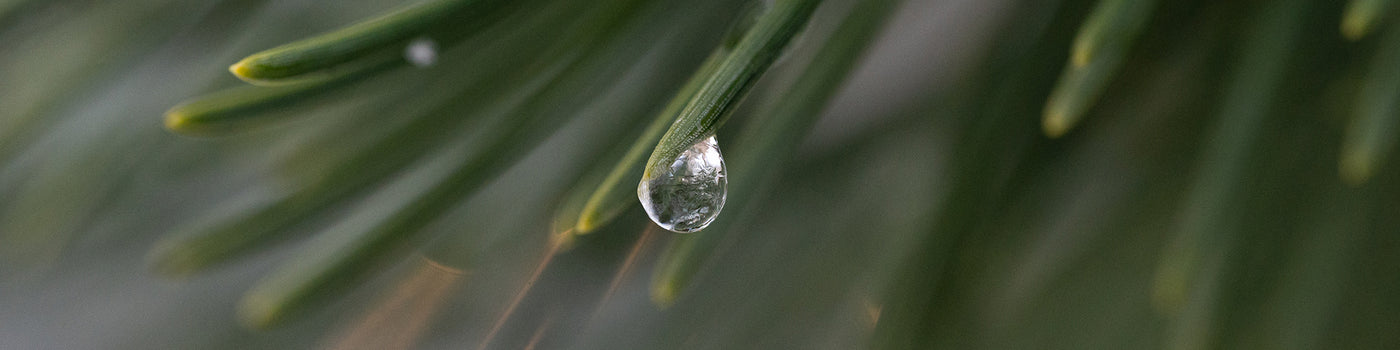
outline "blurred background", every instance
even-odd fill
[[[438,349],[543,349],[1170,348],[1367,349],[1400,347],[1400,169],[1391,158],[1400,119],[1400,30],[1388,0],[1137,1],[1133,0],[824,0],[716,135],[730,170],[729,201],[712,227],[683,235],[656,228],[633,198],[587,235],[574,228],[580,205],[635,142],[648,145],[646,128],[714,51],[758,13],[797,1],[561,0],[465,1],[148,0],[0,0],[0,349]],[[293,81],[241,81],[228,67],[251,55],[405,8],[453,6],[418,26],[360,27],[398,30],[383,45]]]

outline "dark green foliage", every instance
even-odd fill
[[[529,0],[343,1],[15,1],[0,1],[0,326],[0,348],[220,348],[947,349],[1097,348],[1240,349],[1393,348],[1400,344],[1400,180],[1395,153],[1400,95],[1400,7],[1387,0],[1168,1],[1102,0],[915,2],[887,0]],[[729,201],[717,220],[701,232],[679,235],[655,227],[637,205],[637,181],[697,141],[717,135],[729,166]],[[409,59],[424,41],[432,43],[431,63]]]

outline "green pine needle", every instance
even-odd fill
[[[267,125],[277,120],[275,113],[330,93],[370,77],[389,66],[382,66],[362,70],[330,80],[291,85],[266,87],[260,86],[239,86],[198,97],[171,108],[165,114],[165,126],[168,130],[189,136],[223,136],[250,130]]]
[[[440,45],[445,48],[455,44],[470,33],[439,34],[432,29],[447,26],[459,31],[480,28],[491,19],[498,7],[511,2],[496,0],[432,0],[404,6],[379,17],[360,22],[331,32],[287,44],[251,55],[229,67],[230,73],[253,84],[272,85],[332,79],[403,62],[403,49],[410,39],[421,35],[437,34],[434,39],[443,41]]]
[[[1042,122],[1045,134],[1052,138],[1060,137],[1073,128],[1083,117],[1106,88],[1129,54],[1137,37],[1151,17],[1156,2],[1151,0],[1101,0],[1083,25],[1074,42],[1070,57],[1070,63],[1066,65],[1057,86],[1047,101]]]
[[[1152,282],[1152,301],[1159,310],[1177,317],[1167,343],[1173,348],[1184,349],[1206,348],[1215,328],[1211,326],[1213,305],[1219,301],[1223,260],[1229,256],[1242,225],[1237,216],[1230,214],[1243,203],[1237,188],[1251,180],[1246,175],[1262,136],[1263,126],[1272,114],[1271,108],[1289,67],[1284,57],[1298,45],[1301,23],[1310,5],[1304,0],[1268,2],[1246,34],[1249,39],[1235,62],[1236,69],[1229,80],[1212,135],[1204,145],[1198,169],[1181,206],[1182,217],[1164,250]]]
[[[685,104],[692,99],[701,85],[715,70],[728,50],[719,50],[710,56],[646,128],[619,162],[612,166],[602,181],[583,190],[588,195],[582,198],[586,200],[579,209],[572,227],[575,234],[587,234],[605,225],[636,203],[636,192],[633,183],[642,176],[646,156],[662,136]]]
[[[1352,119],[1345,131],[1339,165],[1340,176],[1346,183],[1357,186],[1366,183],[1383,164],[1396,145],[1395,138],[1400,134],[1400,65],[1395,64],[1400,61],[1400,26],[1390,26],[1385,32],[1371,61],[1371,65],[1357,98]]]
[[[754,121],[738,139],[736,144],[747,152],[731,161],[732,174],[743,174],[730,183],[731,206],[744,209],[753,198],[751,194],[761,192],[778,174],[774,167],[764,165],[786,159],[815,123],[830,99],[845,80],[897,4],[894,0],[862,1],[856,5],[821,47],[787,91],[772,103],[765,105],[759,115],[765,116]],[[674,303],[679,294],[690,285],[705,263],[710,259],[738,222],[750,220],[746,214],[744,218],[717,221],[710,232],[699,235],[689,235],[675,239],[658,260],[651,286],[651,295],[653,302],[664,307]]]
[[[676,118],[676,120],[662,137],[648,160],[643,172],[643,178],[647,178],[652,171],[673,162],[684,150],[712,134],[723,124],[741,100],[762,75],[781,54],[789,41],[801,31],[820,1],[816,0],[778,0],[769,10],[758,18],[753,26],[735,46],[732,53],[725,59]]]
[[[1393,4],[1392,0],[1351,0],[1346,8],[1341,24],[1341,32],[1345,38],[1355,41],[1359,40],[1369,34],[1382,21]]]
[[[627,49],[589,56],[585,53],[609,47],[604,43],[621,28],[627,15],[637,10],[637,0],[618,0],[596,8],[569,36],[561,39],[553,57],[560,57],[564,72],[517,109],[497,117],[492,134],[482,139],[467,139],[445,147],[411,174],[384,188],[356,211],[363,212],[323,233],[301,257],[273,273],[246,295],[239,311],[246,322],[260,328],[275,324],[307,307],[322,303],[326,298],[343,292],[347,284],[365,279],[370,275],[366,268],[396,253],[409,242],[423,239],[423,228],[506,169],[516,160],[539,143],[555,128],[562,125],[571,110],[587,100],[588,95],[575,94],[575,88],[596,83],[599,78],[612,76],[624,57],[636,58]]]
[[[0,286],[0,321],[29,326],[0,338],[0,347],[266,348],[451,346],[465,342],[487,348],[657,349],[664,348],[1016,349],[1021,348],[1386,348],[1400,339],[1382,326],[1399,322],[1400,294],[1397,266],[1395,149],[1400,143],[1400,34],[1394,1],[1028,0],[950,4],[884,0],[560,0],[411,0],[389,8],[377,1],[315,2],[248,0],[119,2],[0,0]],[[695,142],[722,133],[728,176],[727,210],[701,233],[674,235],[649,223],[637,204],[635,186]],[[151,273],[185,280],[152,284]]]

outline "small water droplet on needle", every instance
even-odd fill
[[[404,49],[404,56],[405,60],[417,67],[427,67],[433,65],[436,61],[438,49],[435,41],[426,37],[421,37],[411,41]]]
[[[638,197],[651,220],[663,228],[674,232],[685,233],[702,230],[715,219],[725,203],[727,192],[727,177],[724,162],[715,137],[711,136],[696,143],[684,151],[670,164],[663,168],[651,169],[638,185]]]

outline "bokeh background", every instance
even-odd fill
[[[497,136],[532,81],[479,78],[494,72],[530,72],[552,52],[528,49],[569,39],[562,21],[593,7],[589,2],[532,0],[459,45],[440,49],[431,65],[398,67],[263,111],[220,136],[185,136],[165,129],[161,116],[174,105],[207,93],[248,84],[230,75],[227,66],[250,54],[359,21],[402,5],[401,1],[174,1],[0,1],[0,349],[97,349],[404,348],[550,349],[1161,348],[1371,349],[1400,348],[1400,169],[1381,155],[1367,181],[1342,181],[1339,158],[1366,107],[1399,121],[1400,78],[1388,73],[1387,43],[1400,42],[1400,27],[1385,22],[1399,6],[1381,7],[1373,32],[1351,40],[1339,32],[1348,4],[1325,0],[1159,1],[1104,89],[1075,128],[1055,139],[1041,131],[1044,108],[1070,57],[1072,42],[1096,3],[1082,0],[897,0],[877,35],[848,50],[865,52],[829,100],[806,101],[823,108],[780,157],[761,158],[728,174],[733,179],[764,184],[733,191],[715,229],[683,236],[657,229],[635,205],[599,231],[566,239],[554,216],[592,168],[628,145],[749,7],[746,1],[643,1],[616,41],[587,46],[608,62],[542,105],[560,121],[493,151],[513,154],[445,210],[359,268],[364,277],[338,281],[275,325],[258,325],[239,312],[245,293],[343,228],[397,209],[388,203],[433,171],[435,149]],[[172,275],[153,262],[153,246],[189,223],[281,198],[341,169],[389,169],[382,179],[367,182],[245,252],[196,273]],[[745,99],[717,137],[728,160],[759,155],[736,140],[758,128],[842,23],[862,8],[857,0],[825,0],[786,52]],[[672,300],[656,300],[655,272],[671,247],[700,235],[718,237]],[[372,153],[376,140],[436,116],[403,151]],[[1393,140],[1395,122],[1360,128]]]

